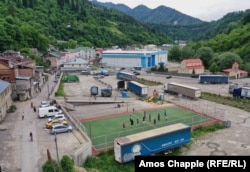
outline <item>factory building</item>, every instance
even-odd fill
[[[149,68],[161,64],[159,63],[167,64],[168,57],[167,50],[153,50],[147,51],[149,50],[135,50],[131,51],[119,50],[107,50],[102,52],[102,63],[106,65],[105,66],[109,67],[113,67],[122,68],[120,67],[129,68],[136,67],[138,66],[142,68]]]

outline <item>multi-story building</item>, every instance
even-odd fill
[[[12,104],[12,99],[11,94],[12,96],[12,90],[11,83],[4,81],[0,79],[0,121],[2,121],[6,115],[7,114],[7,110],[9,109]]]
[[[36,77],[41,75],[36,74],[36,63],[35,61],[21,55],[17,52],[8,50],[10,51],[8,51],[4,52],[0,57],[0,79],[1,79],[10,83],[11,83],[12,89],[12,98],[14,99],[25,100],[34,96],[36,91],[43,83],[39,82],[40,80],[41,79]],[[27,82],[26,86],[29,86],[24,88],[23,90],[23,81]],[[22,86],[20,86],[20,81],[19,83],[20,77],[22,81],[21,84]],[[17,90],[20,88],[22,90]]]

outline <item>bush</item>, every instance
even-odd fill
[[[74,164],[72,160],[71,160],[69,156],[65,155],[64,155],[61,160],[60,163],[62,168],[64,172],[73,172],[74,170]]]
[[[7,113],[12,113],[16,111],[16,109],[17,109],[15,105],[11,105],[9,109],[8,108]]]
[[[43,164],[42,168],[43,172],[59,172],[60,170],[60,168],[58,162],[54,160],[50,161],[47,160],[45,163],[46,164]]]

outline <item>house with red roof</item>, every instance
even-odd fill
[[[179,68],[178,73],[193,74],[194,71],[194,74],[203,74],[205,69],[205,66],[204,68],[203,63],[201,59],[199,58],[195,58],[193,59],[184,59],[181,63],[180,70]]]
[[[232,68],[230,68],[223,70],[224,73],[231,78],[235,78],[236,79],[240,78],[244,78],[248,76],[248,72],[243,70],[240,70],[239,68],[239,64],[236,62],[234,62],[232,66]]]

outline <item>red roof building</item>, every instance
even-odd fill
[[[236,62],[234,62],[232,66],[232,68],[230,68],[223,70],[224,73],[231,78],[235,78],[236,79],[240,78],[244,78],[248,76],[248,72],[243,70],[240,70],[239,68],[239,64]]]
[[[179,69],[178,73],[193,74],[194,71],[194,74],[203,74],[204,72],[204,67],[201,59],[200,58],[196,58],[194,59],[184,59],[181,63],[180,69]]]

